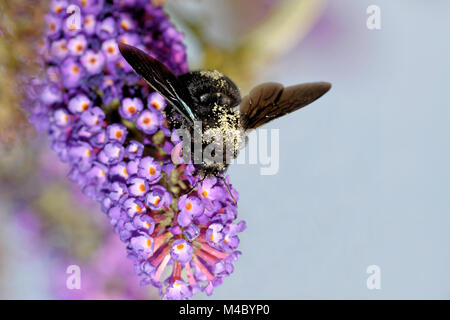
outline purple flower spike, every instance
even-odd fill
[[[181,140],[169,127],[163,112],[167,102],[138,76],[120,54],[117,43],[125,43],[136,46],[162,62],[177,76],[188,72],[185,48],[181,41],[183,37],[170,23],[161,8],[152,6],[149,0],[51,0],[49,12],[46,16],[46,37],[38,44],[36,51],[45,69],[44,77],[34,79],[26,90],[29,101],[25,105],[36,128],[47,131],[51,147],[63,161],[71,166],[69,178],[79,185],[84,194],[101,203],[101,207],[114,231],[126,246],[126,251],[142,284],[156,286],[163,299],[187,299],[200,290],[209,295],[234,269],[233,265],[241,253],[237,249],[240,234],[245,228],[245,222],[236,223],[237,207],[222,180],[210,177],[201,182],[192,164],[183,162]],[[76,18],[67,14],[67,7],[74,4],[81,8],[81,28],[75,26]],[[236,200],[238,196],[226,176],[225,180]]]

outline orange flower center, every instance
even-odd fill
[[[136,108],[134,106],[130,106],[128,109],[128,111],[132,114],[134,114],[136,112]]]
[[[154,205],[158,205],[161,199],[158,197],[156,197],[154,203]]]
[[[207,197],[208,196],[208,192],[205,190],[203,190],[202,193],[203,197]]]
[[[160,106],[155,100],[153,103],[152,101],[152,106],[156,109],[158,110],[160,107]]]
[[[185,247],[184,246],[183,244],[179,244],[175,247],[179,250],[181,250]]]
[[[89,103],[83,103],[82,108],[83,111],[86,111],[88,109],[89,105]]]
[[[147,239],[146,243],[148,247],[151,247],[151,243],[152,244],[150,240],[148,239]]]
[[[187,210],[191,210],[193,206],[192,207],[192,203],[188,202],[189,203],[186,203],[185,207]]]
[[[150,167],[149,172],[152,176],[153,175],[157,172],[156,171],[154,167]]]
[[[147,117],[148,118],[144,118],[143,123],[147,125],[151,123],[151,119]]]
[[[145,192],[146,189],[144,184],[141,184],[139,187],[139,188],[141,192]]]
[[[116,131],[115,136],[117,139],[120,139],[122,136],[123,135],[121,131]]]

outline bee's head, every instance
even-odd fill
[[[215,70],[203,70],[199,71],[195,71],[184,74],[180,78],[187,86],[193,100],[197,106],[197,110],[206,114],[210,111],[212,107],[216,105],[221,106],[225,106],[230,109],[235,107],[239,104],[241,99],[239,90],[235,84],[226,76]]]

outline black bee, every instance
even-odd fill
[[[162,63],[139,49],[125,44],[119,44],[119,49],[122,55],[139,76],[143,78],[149,85],[166,99],[168,104],[165,110],[169,125],[172,129],[184,128],[188,130],[191,137],[190,154],[198,174],[203,177],[212,176],[218,177],[225,172],[231,159],[236,157],[245,139],[245,133],[278,118],[301,108],[316,100],[324,94],[331,88],[331,84],[326,82],[307,83],[284,88],[280,83],[265,83],[256,87],[246,96],[242,100],[238,88],[228,77],[217,71],[206,70],[192,71],[177,77]]]

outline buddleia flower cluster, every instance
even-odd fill
[[[188,72],[183,36],[171,25],[161,7],[154,7],[149,0],[53,0],[46,18],[46,37],[39,44],[39,53],[46,71],[46,77],[34,79],[28,88],[30,119],[35,126],[48,132],[52,149],[57,153],[60,159],[71,166],[70,178],[78,183],[85,194],[101,203],[102,211],[107,215],[114,230],[127,245],[127,254],[133,260],[136,272],[144,285],[150,284],[158,288],[163,299],[187,299],[200,290],[209,294],[233,271],[233,264],[240,255],[238,234],[245,229],[245,222],[236,223],[238,194],[225,177],[229,190],[222,180],[212,177],[200,180],[192,163],[181,163],[179,151],[179,138],[170,130],[164,115],[166,101],[137,76],[119,53],[118,43],[122,42],[140,48],[161,61],[177,75]],[[75,17],[67,9],[71,4],[80,8],[81,24],[77,27]]]

